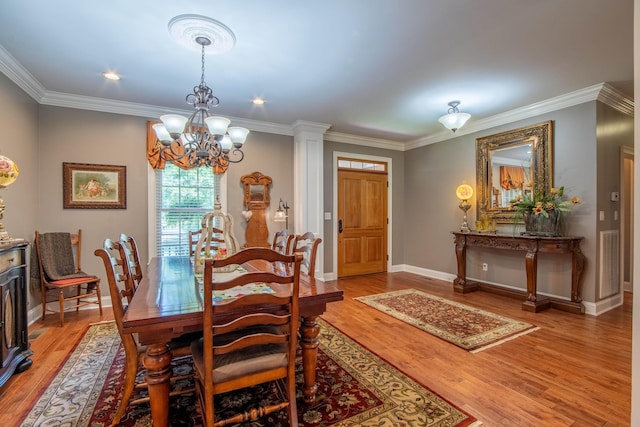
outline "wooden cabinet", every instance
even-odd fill
[[[32,361],[28,358],[34,353],[29,349],[27,321],[27,242],[23,240],[13,240],[0,243],[0,354],[1,358],[0,373],[0,387],[8,380],[14,372],[21,372],[31,367]]]

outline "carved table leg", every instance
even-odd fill
[[[153,344],[148,347],[143,362],[146,369],[146,381],[148,384],[148,391],[150,399],[151,415],[154,427],[166,427],[169,423],[169,400],[171,369],[170,364],[172,357],[170,350],[166,344]]]
[[[318,387],[316,383],[316,370],[317,350],[319,343],[317,337],[319,333],[320,327],[317,322],[317,316],[311,316],[309,317],[303,317],[300,327],[301,337],[301,343],[303,363],[304,383],[303,393],[305,402],[312,403],[315,399]]]
[[[582,274],[584,270],[585,262],[585,257],[582,253],[579,247],[574,247],[572,254],[572,267],[571,302],[582,303],[581,292],[582,278]]]
[[[466,279],[466,240],[465,236],[460,236],[456,235],[455,240],[455,248],[457,263],[457,276],[453,283],[454,287],[454,292],[459,293],[466,293],[476,291],[479,287],[477,283],[468,283]]]
[[[533,312],[537,312],[549,308],[551,303],[549,299],[539,299],[537,295],[537,257],[538,253],[537,246],[529,248],[525,257],[526,272],[527,280],[527,298],[522,305],[522,310]]]

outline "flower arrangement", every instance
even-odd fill
[[[570,210],[575,205],[581,202],[579,198],[574,196],[569,200],[564,199],[564,187],[551,188],[549,192],[532,193],[523,193],[510,201],[510,208],[516,211],[515,221],[524,220],[526,234],[535,235],[554,236],[561,235],[562,213]]]
[[[530,212],[536,215],[541,215],[548,218],[551,211],[556,213],[570,211],[574,205],[578,204],[582,201],[575,196],[568,200],[563,199],[564,193],[564,187],[555,188],[554,186],[549,192],[535,193],[532,194],[528,193],[519,194],[516,198],[510,201],[510,209],[516,210],[522,217],[526,212]]]

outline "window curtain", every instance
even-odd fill
[[[156,122],[147,121],[147,158],[150,165],[153,169],[164,169],[166,161],[160,156],[162,145],[158,139],[152,127]],[[185,170],[190,169],[186,157],[177,161],[173,161],[171,162],[180,168]],[[215,174],[223,174],[228,169],[228,162],[223,166],[216,165],[212,167],[212,172]],[[183,147],[173,150],[179,153],[183,152]],[[168,157],[174,157],[169,151]]]
[[[503,189],[507,190],[522,189],[525,181],[525,171],[523,167],[500,166],[500,184]]]

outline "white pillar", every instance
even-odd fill
[[[323,136],[330,126],[326,124],[301,121],[293,123],[294,137],[294,203],[292,207],[294,214],[293,230],[297,234],[312,232],[319,237],[323,238],[323,212],[324,208],[323,197]],[[323,255],[324,249],[321,244],[316,261],[316,278],[322,278],[324,270],[323,263]]]

